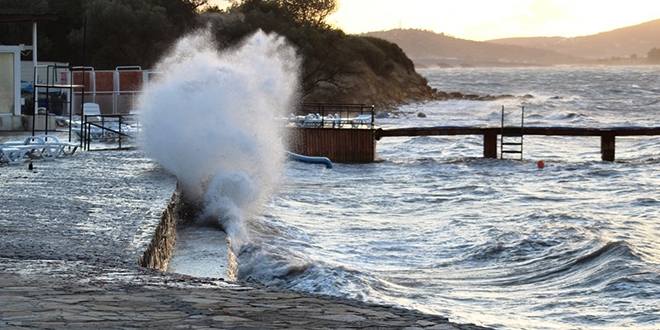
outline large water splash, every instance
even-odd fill
[[[245,226],[246,215],[254,211],[277,185],[283,168],[284,152],[283,125],[278,119],[290,112],[297,95],[299,83],[299,61],[294,50],[282,37],[257,32],[237,47],[223,52],[218,51],[208,32],[201,32],[181,39],[172,50],[155,68],[158,78],[147,86],[138,102],[142,122],[141,145],[144,151],[177,177],[180,186],[188,198],[204,204],[200,221],[217,221],[232,239],[237,248],[247,241]]]

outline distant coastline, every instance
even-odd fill
[[[660,57],[650,55],[660,48],[660,19],[641,24],[588,36],[568,38],[557,37],[513,38],[484,41],[475,41],[460,39],[440,33],[416,29],[398,29],[366,33],[361,35],[380,38],[397,44],[415,64],[417,68],[430,67],[434,66],[451,68],[470,67],[538,67],[558,65],[651,65],[660,64]]]
[[[501,68],[540,67],[563,66],[626,66],[637,65],[641,66],[656,65],[660,65],[660,63],[649,63],[646,58],[628,59],[609,59],[586,61],[581,63],[565,64],[547,64],[529,63],[509,62],[487,61],[452,59],[415,59],[413,62],[416,69],[433,69],[431,68],[444,69],[471,68]]]

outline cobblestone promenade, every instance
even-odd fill
[[[49,162],[35,161],[33,170],[29,170],[27,163],[19,166],[0,166],[0,328],[96,329],[117,328],[173,328],[270,329],[279,328],[314,329],[481,329],[477,326],[450,324],[445,318],[392,307],[372,305],[350,300],[267,288],[256,285],[227,282],[221,279],[204,279],[164,273],[138,267],[135,261],[144,250],[175,186],[175,180],[137,151],[79,151],[71,157]],[[0,142],[7,140],[6,136],[0,135]]]

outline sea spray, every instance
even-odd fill
[[[216,221],[228,234],[236,250],[248,241],[246,226],[250,214],[270,195],[280,179],[284,157],[283,123],[278,119],[292,111],[299,86],[299,60],[294,49],[281,37],[259,31],[231,50],[219,52],[208,31],[201,31],[178,41],[171,51],[155,67],[157,79],[146,86],[138,103],[142,122],[141,146],[147,155],[159,162],[164,168],[174,174],[188,199],[204,205],[199,221]]]

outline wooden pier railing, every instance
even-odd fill
[[[376,140],[386,137],[446,135],[483,135],[484,139],[483,150],[483,154],[485,158],[497,158],[498,154],[498,135],[503,134],[520,132],[520,127],[467,127],[445,126],[439,126],[435,127],[420,127],[385,129],[378,129],[374,131],[374,136]],[[600,128],[558,127],[525,127],[523,133],[525,135],[566,136],[599,136],[601,139],[601,158],[605,161],[614,161],[615,157],[615,141],[617,136],[647,136],[660,135],[660,127],[622,127]]]

